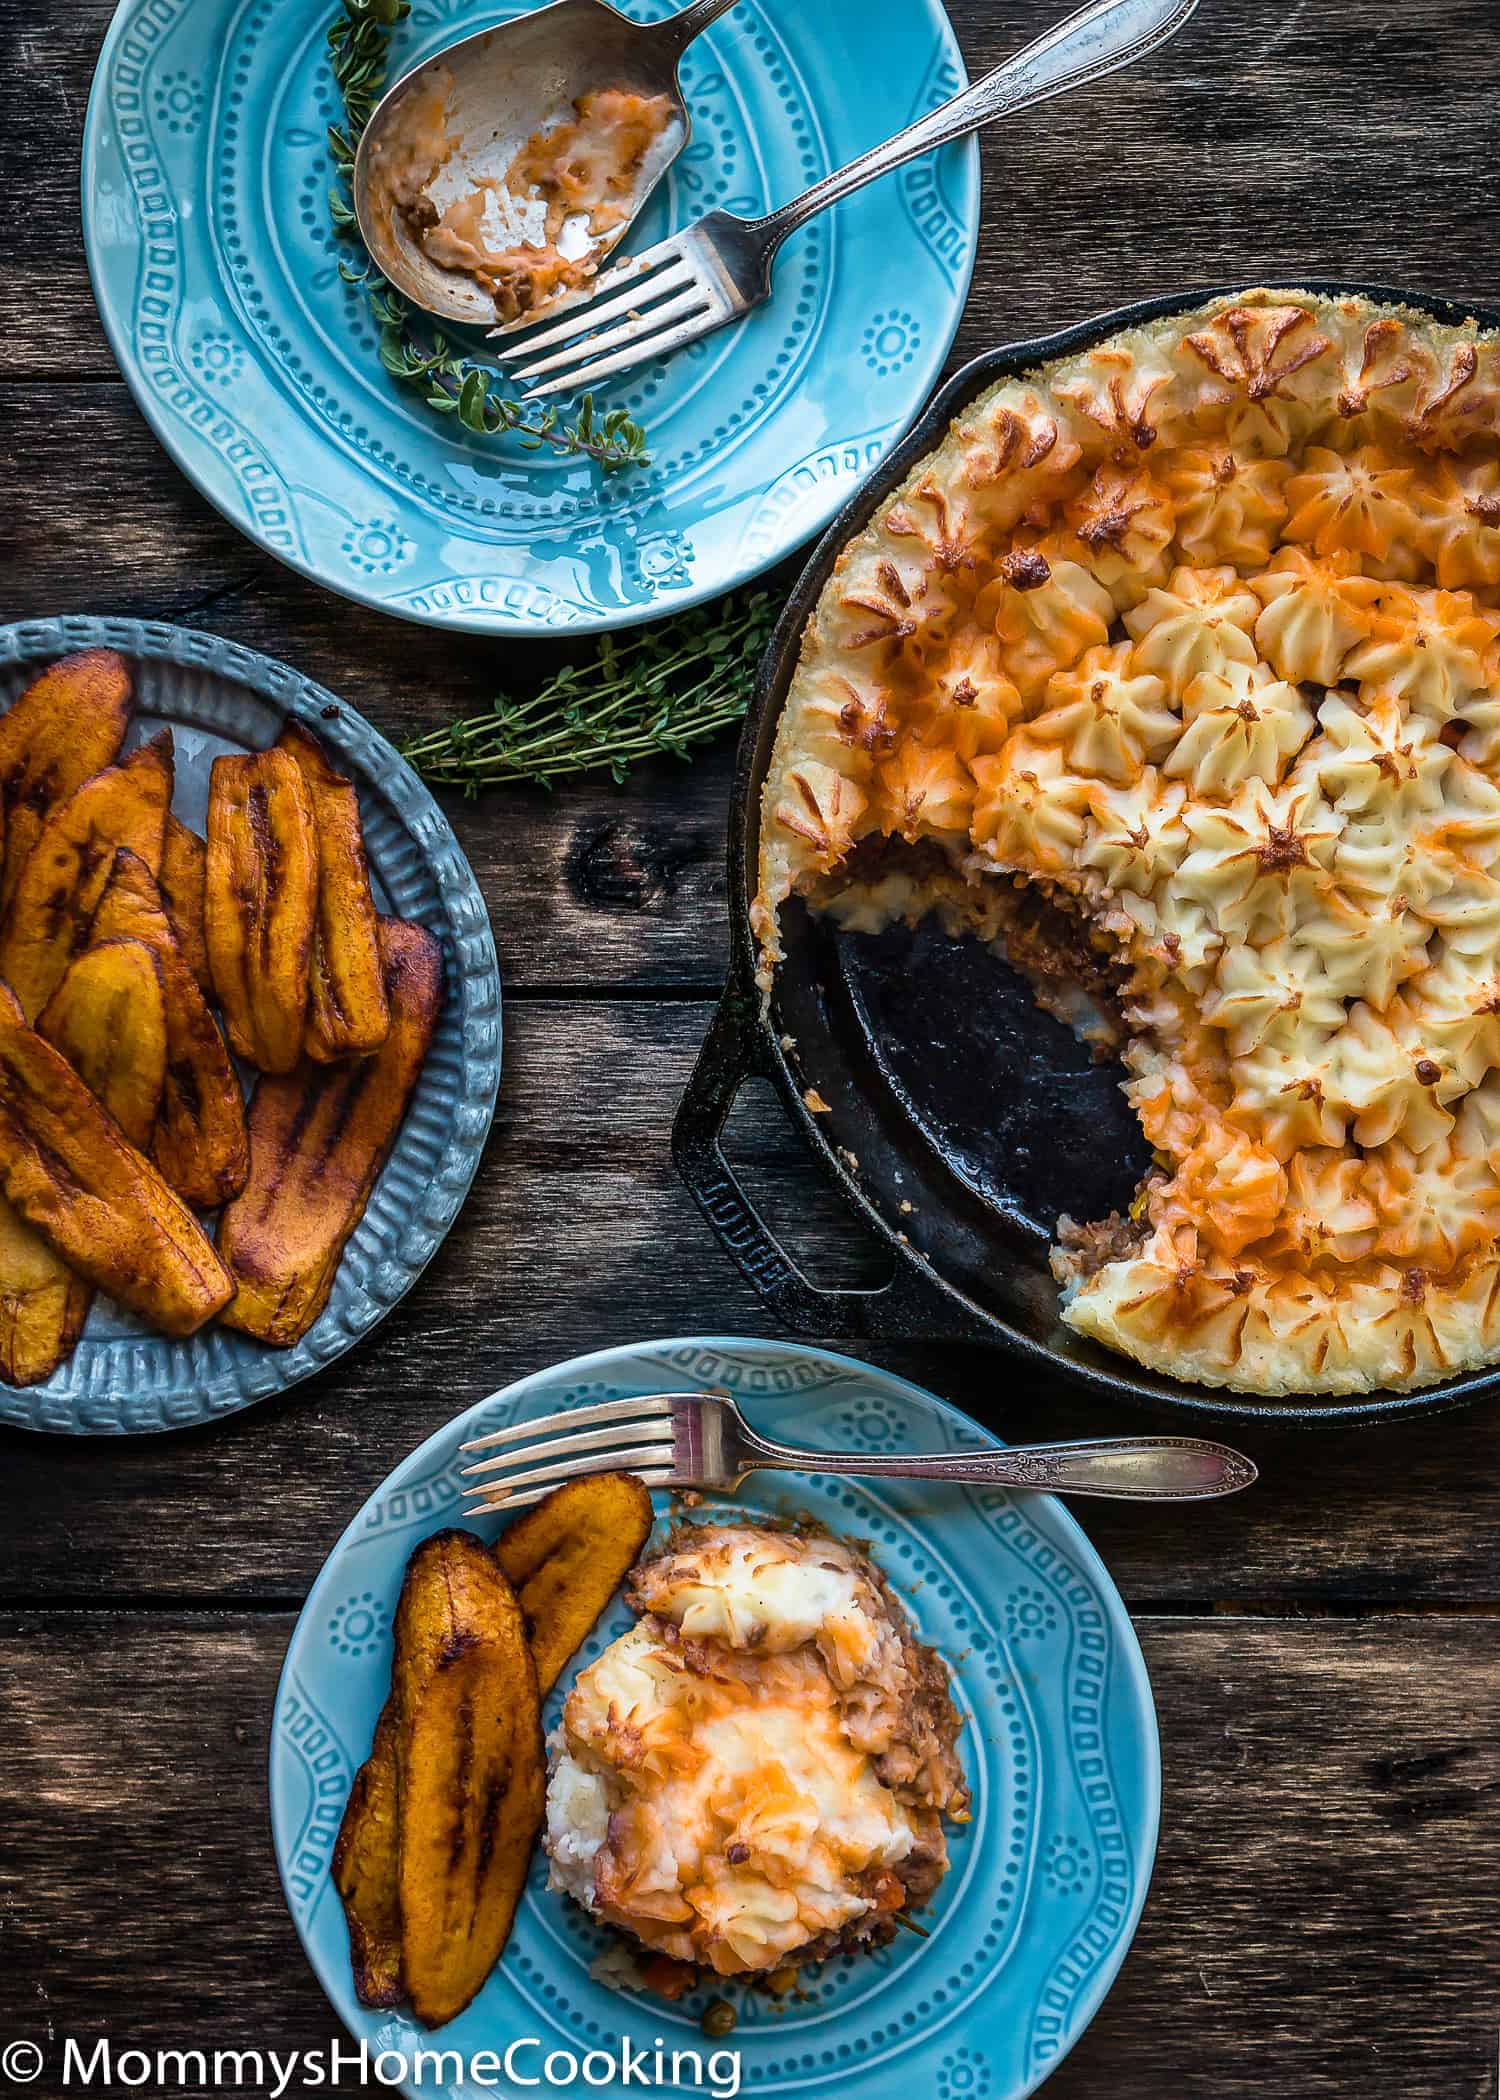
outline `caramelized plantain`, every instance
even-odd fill
[[[117,942],[86,953],[70,965],[41,1015],[37,1030],[60,1052],[133,1143],[143,1145],[155,1120],[165,1064],[165,1032],[161,986],[150,952],[133,942]],[[93,1294],[6,1199],[0,1198],[0,1371],[13,1384],[32,1384],[49,1376],[76,1346]]]
[[[566,1483],[505,1528],[494,1548],[496,1561],[517,1594],[537,1674],[539,1699],[545,1699],[574,1652],[597,1621],[645,1543],[653,1521],[649,1492],[634,1476],[607,1473]],[[400,1909],[397,1898],[397,1808],[394,1696],[382,1711],[369,1758],[357,1776],[340,1831],[333,1872],[348,1918],[357,1994],[368,2007],[400,2003],[402,1992]]]
[[[388,1699],[377,1724],[370,1755],[355,1777],[333,1854],[332,1875],[347,1918],[356,1995],[366,2007],[392,2007],[403,2001],[400,1911],[398,1896],[399,1831],[396,1763],[396,1711],[393,1697]]]
[[[166,1062],[164,1003],[159,975],[149,950],[133,941],[117,941],[86,951],[69,966],[38,1021],[38,1032],[61,1053],[134,1145],[145,1146],[156,1117]],[[31,1375],[11,1382],[29,1383],[48,1376],[76,1347],[93,1293],[2,1198],[4,1216],[0,1237],[5,1360],[13,1364],[24,1357]]]
[[[178,942],[163,899],[148,867],[133,853],[121,849],[94,917],[92,937],[97,942],[124,938],[144,943],[156,958],[164,1000],[168,1057],[159,1114],[150,1150],[164,1178],[190,1205],[216,1209],[242,1189],[248,1172],[249,1150],[242,1092],[221,1034]]]
[[[153,870],[160,864],[166,815],[174,786],[171,732],[164,732],[120,763],[94,774],[57,809],[44,826],[17,880],[0,940],[0,974],[15,993],[28,1020],[36,1019],[70,962],[87,944],[93,915],[120,846],[134,851]]]
[[[219,1249],[239,1285],[225,1323],[285,1347],[304,1335],[326,1304],[344,1246],[362,1216],[374,1182],[395,1138],[432,1037],[442,998],[442,957],[437,939],[415,924],[381,918],[379,934],[392,1026],[385,1042],[372,1056],[340,1065],[318,1065],[306,1059],[294,1074],[260,1079],[249,1108],[250,1167],[248,1184],[220,1218]]]
[[[29,1386],[45,1380],[70,1355],[82,1332],[92,1293],[4,1196],[0,1196],[0,1377],[13,1386]]]
[[[318,925],[313,954],[305,1046],[310,1057],[325,1062],[372,1052],[384,1041],[389,1028],[389,1015],[357,795],[352,783],[332,766],[321,744],[306,730],[293,723],[284,730],[278,744],[296,760],[312,801],[317,835],[319,867]]]
[[[289,1073],[301,1055],[317,909],[317,844],[311,803],[300,768],[290,753],[274,748],[246,756],[220,757],[213,763],[208,811],[205,887],[205,933],[212,978],[234,1051],[267,1073]]]
[[[654,1522],[650,1493],[634,1475],[611,1473],[585,1476],[565,1483],[505,1527],[494,1548],[496,1560],[516,1591],[528,1628],[541,1694],[545,1698],[576,1649],[592,1629],[642,1549]]]
[[[204,840],[169,812],[158,879],[162,903],[181,952],[206,998],[213,996],[204,925],[206,850]]]
[[[0,722],[0,798],[5,814],[5,853],[0,869],[0,907],[8,903],[22,867],[53,810],[93,775],[115,760],[129,723],[133,696],[132,676],[124,659],[113,651],[94,649],[68,657],[50,666],[19,696]]]
[[[161,1101],[167,1058],[165,1003],[159,966],[150,948],[136,939],[111,939],[87,950],[70,965],[37,1021],[37,1032],[60,1052],[135,1148],[144,1149],[149,1141]]]
[[[0,984],[0,1187],[20,1214],[76,1272],[166,1333],[192,1334],[230,1298],[234,1283],[196,1221],[141,1153],[134,1148],[61,1055],[26,1023],[20,1005],[6,986]]]
[[[544,1810],[545,1772],[536,1677],[519,1604],[491,1554],[471,1534],[450,1530],[422,1542],[409,1563],[396,1618],[393,1689],[398,1815],[397,1871],[403,1982],[415,2017],[431,2028],[455,2018],[480,1990],[509,1936]]]

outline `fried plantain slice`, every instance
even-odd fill
[[[352,783],[335,769],[315,736],[293,723],[283,731],[278,744],[296,760],[308,790],[315,816],[319,865],[318,925],[313,954],[305,1047],[311,1058],[326,1062],[373,1052],[387,1037],[389,1016],[357,793]]]
[[[92,936],[96,942],[126,938],[144,943],[154,954],[161,978],[167,1033],[167,1062],[159,1115],[149,1147],[166,1181],[192,1206],[216,1209],[239,1192],[248,1174],[249,1150],[243,1098],[226,1046],[178,942],[163,899],[148,867],[134,853],[121,849],[94,917]]]
[[[564,1484],[508,1524],[494,1546],[496,1560],[516,1591],[526,1620],[542,1698],[550,1691],[573,1654],[591,1630],[642,1550],[654,1522],[650,1493],[634,1475],[610,1473],[584,1476]]]
[[[165,1013],[160,980],[152,953],[138,942],[117,941],[87,951],[69,966],[38,1021],[38,1032],[59,1051],[134,1145],[145,1146],[156,1118],[166,1063]],[[93,1293],[2,1198],[4,1214],[0,1235],[0,1347],[5,1362],[25,1365],[30,1375],[11,1382],[32,1383],[49,1375],[76,1347]]]
[[[317,844],[311,803],[300,768],[290,753],[274,748],[250,755],[220,757],[213,763],[208,811],[205,886],[205,934],[212,978],[234,1051],[267,1073],[289,1073],[301,1056],[317,908]]]
[[[5,814],[5,853],[0,869],[0,907],[9,902],[21,869],[53,810],[92,776],[116,759],[129,722],[133,701],[133,682],[127,662],[113,650],[93,649],[61,659],[40,674],[0,720],[0,798]]]
[[[44,1381],[71,1353],[81,1335],[92,1296],[89,1286],[72,1271],[4,1196],[0,1194],[0,1377],[13,1386],[28,1386]]]
[[[160,1107],[167,1060],[167,1035],[163,989],[158,963],[150,948],[136,939],[111,939],[87,950],[70,965],[37,1021],[37,1032],[61,1054],[135,1147],[145,1149]]]
[[[141,1153],[127,1139],[59,1052],[27,1025],[19,1003],[7,987],[0,985],[0,1186],[16,1209],[77,1274],[169,1334],[192,1334],[228,1301],[234,1283],[194,1218]]]
[[[517,1594],[537,1674],[539,1699],[544,1700],[574,1652],[597,1621],[645,1543],[654,1520],[649,1493],[634,1476],[607,1473],[567,1482],[508,1526],[494,1546],[495,1559]],[[402,1997],[400,1913],[396,1887],[397,1847],[394,1697],[380,1715],[369,1758],[357,1776],[340,1830],[332,1871],[348,1918],[357,1995],[367,2006],[391,2006]]]
[[[0,941],[0,974],[14,991],[28,1020],[35,1020],[69,964],[87,945],[93,915],[120,846],[134,851],[153,871],[160,865],[167,808],[173,791],[172,738],[167,730],[117,764],[93,775],[55,811],[41,831],[15,886]]]
[[[158,880],[162,902],[180,950],[206,998],[213,996],[204,925],[206,847],[203,839],[169,811]]]
[[[545,1772],[536,1677],[519,1603],[490,1552],[468,1532],[448,1531],[422,1542],[410,1560],[397,1613],[393,1678],[398,1815],[398,1890],[404,1987],[415,2017],[430,2028],[447,2023],[469,2004],[491,1971],[510,1933],[544,1810]]]
[[[306,1332],[326,1305],[344,1246],[362,1216],[375,1181],[394,1140],[432,1038],[442,999],[442,957],[438,940],[416,924],[381,918],[379,933],[392,1026],[385,1042],[372,1056],[340,1065],[318,1065],[306,1059],[293,1074],[260,1079],[249,1109],[250,1167],[248,1184],[219,1220],[219,1248],[239,1287],[224,1322],[279,1346],[290,1346]]]
[[[396,1758],[396,1706],[391,1696],[380,1714],[369,1758],[357,1773],[340,1827],[332,1862],[332,1875],[346,1915],[356,1993],[361,2003],[374,2009],[399,2005],[404,1997],[398,1888],[399,1833]]]

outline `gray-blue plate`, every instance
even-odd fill
[[[501,1069],[501,990],[492,933],[476,880],[437,804],[392,746],[352,709],[293,670],[219,637],[130,619],[66,617],[0,627],[0,709],[6,708],[43,665],[78,649],[105,645],[126,655],[135,671],[137,702],[128,747],[170,725],[177,753],[175,813],[202,831],[211,759],[225,751],[264,748],[291,718],[310,727],[357,786],[375,895],[381,909],[422,923],[442,940],[445,1000],[432,1046],[392,1153],[344,1254],[327,1309],[299,1344],[281,1351],[213,1324],[185,1341],[159,1336],[103,1297],[96,1299],[75,1354],[46,1383],[23,1391],[0,1385],[0,1421],[19,1427],[83,1435],[156,1432],[205,1422],[291,1387],[334,1361],[377,1324],[415,1281],[457,1218],[491,1125]]]

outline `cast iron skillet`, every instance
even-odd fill
[[[794,1331],[861,1340],[934,1339],[988,1342],[1042,1374],[1062,1374],[1102,1396],[1219,1417],[1356,1422],[1443,1411],[1492,1389],[1497,1374],[1476,1372],[1415,1393],[1272,1401],[1175,1381],[1094,1345],[1062,1325],[1047,1256],[1059,1210],[1090,1220],[1128,1201],[1147,1162],[1144,1141],[1118,1088],[1118,1066],[1093,1064],[1068,1030],[1035,1007],[1028,986],[975,942],[949,942],[928,928],[846,936],[792,904],[783,913],[786,948],[768,1022],[761,1014],[748,909],[757,889],[760,794],[805,624],[840,552],[915,463],[939,444],[951,419],[989,386],[1138,325],[1242,288],[1203,289],[1137,302],[1049,336],[1002,347],[976,358],[940,389],[908,436],[860,488],[821,538],[793,590],[767,650],[743,733],[729,823],[730,970],[726,989],[675,1119],[674,1156],[681,1175],[726,1248],[772,1310]],[[879,1290],[820,1289],[797,1268],[762,1221],[724,1157],[720,1135],[741,1085],[754,1074],[772,1079],[793,1122],[852,1208],[893,1253],[894,1278]],[[1500,329],[1500,313],[1388,287],[1285,276],[1280,281],[1325,294],[1354,293]],[[811,1114],[803,1097],[813,1087],[832,1112]]]

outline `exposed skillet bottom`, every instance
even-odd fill
[[[789,1328],[832,1338],[979,1340],[1006,1351],[1035,1376],[1064,1377],[1104,1396],[1204,1417],[1352,1423],[1439,1412],[1494,1390],[1496,1374],[1482,1370],[1417,1392],[1274,1400],[1178,1382],[1097,1347],[1061,1324],[1048,1254],[1059,1210],[1088,1221],[1128,1203],[1147,1162],[1143,1138],[1118,1088],[1119,1066],[1095,1063],[1066,1028],[1036,1007],[1030,986],[977,941],[948,941],[928,928],[852,936],[794,906],[782,917],[786,951],[769,1017],[761,1015],[748,908],[757,888],[759,797],[806,622],[841,550],[965,405],[996,382],[1235,288],[1201,288],[1108,312],[1053,336],[1008,346],[978,358],[939,391],[919,423],[854,497],[809,558],[769,646],[742,740],[728,847],[733,948],[729,983],[678,1114],[673,1151],[685,1181],[739,1267]],[[724,1158],[719,1137],[740,1085],[754,1073],[774,1080],[789,1117],[853,1209],[891,1250],[896,1272],[882,1291],[821,1291],[794,1266],[754,1210]],[[1472,313],[1484,326],[1500,327],[1500,314],[1392,287],[1284,277],[1311,290],[1409,304],[1452,322]],[[808,1088],[831,1106],[827,1115],[809,1110]]]

